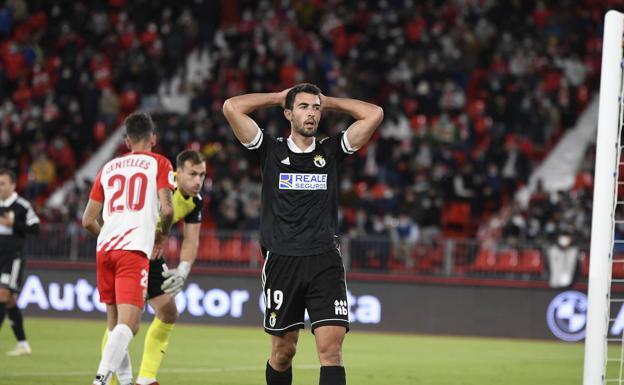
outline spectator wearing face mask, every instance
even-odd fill
[[[563,231],[556,237],[556,243],[552,244],[547,250],[547,259],[550,272],[549,285],[554,288],[566,287],[572,285],[576,269],[577,261],[579,258],[579,249],[577,245],[573,244],[572,240],[572,236],[569,232]]]

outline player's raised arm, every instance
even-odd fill
[[[321,109],[326,110],[335,111],[351,115],[356,121],[347,129],[347,139],[353,150],[357,150],[366,144],[376,129],[382,122],[384,114],[382,108],[374,104],[354,99],[330,97],[321,95]]]
[[[223,113],[232,128],[235,135],[242,144],[251,143],[258,134],[259,128],[257,123],[248,115],[258,109],[268,107],[283,105],[288,89],[278,93],[254,93],[235,96],[226,100],[223,105]]]

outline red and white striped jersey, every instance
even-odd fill
[[[102,217],[104,222],[97,240],[97,251],[122,250],[143,251],[149,259],[154,245],[156,228],[160,212],[160,206],[157,192],[163,188],[175,189],[172,165],[167,158],[151,152],[133,152],[113,159],[105,164],[98,174],[91,190],[90,199],[103,203]]]

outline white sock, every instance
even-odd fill
[[[138,377],[136,383],[139,385],[148,385],[156,381],[157,380],[152,378]]]
[[[119,367],[116,372],[119,384],[124,385],[132,384],[132,368],[130,356],[128,351],[126,348],[125,354],[123,358]]]
[[[109,334],[97,372],[97,374],[106,377],[110,377],[109,373],[117,371],[127,352],[128,346],[133,337],[133,334],[130,328],[124,324],[118,324]]]
[[[30,349],[30,346],[27,340],[23,340],[25,341],[18,341],[18,345],[21,347],[28,349]]]

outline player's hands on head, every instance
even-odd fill
[[[321,94],[323,93],[319,94],[320,103],[321,107],[320,108],[322,112],[326,104],[327,97],[323,94]]]
[[[161,288],[164,292],[173,296],[177,295],[183,288],[186,279],[190,271],[190,263],[182,260],[176,269],[172,269],[163,271],[162,276],[166,279],[161,286]]]
[[[282,108],[285,108],[286,97],[288,93],[293,87],[290,87],[278,93],[280,101],[280,104]]]

